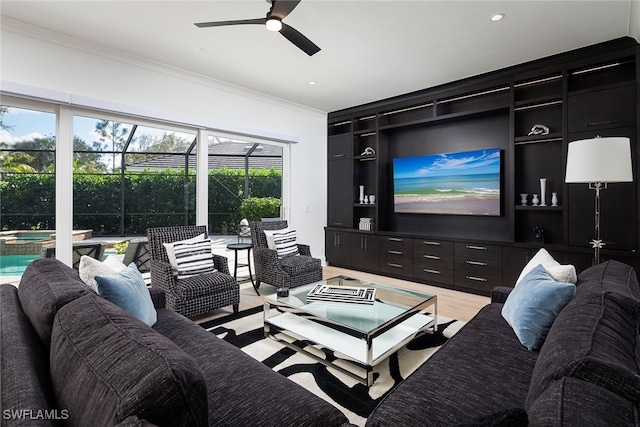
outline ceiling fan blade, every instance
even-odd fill
[[[267,19],[265,18],[258,18],[254,19],[225,21],[210,22],[194,23],[194,25],[200,28],[214,27],[234,25],[255,24],[265,24]]]
[[[282,22],[282,28],[280,31],[281,34],[291,42],[310,56],[314,55],[316,53],[321,50],[319,47],[312,42],[306,37],[298,31],[292,27]]]
[[[290,12],[294,10],[296,6],[300,3],[301,0],[273,0],[272,8],[271,9],[269,15],[271,17],[277,18],[281,20],[285,18]]]

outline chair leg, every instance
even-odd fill
[[[238,313],[239,309],[239,304],[235,304],[234,303],[233,308],[234,313]]]
[[[258,288],[259,288],[261,283],[260,281],[256,279],[254,283],[253,282],[253,287],[257,295],[260,295]]]

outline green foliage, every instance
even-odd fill
[[[159,172],[129,173],[74,173],[73,228],[78,229],[92,229],[95,235],[144,235],[148,227],[195,224],[195,205],[196,201],[195,174],[185,175],[184,170],[166,170]],[[2,173],[0,183],[0,228],[4,230],[19,229],[55,229],[55,174]],[[225,227],[233,232],[243,217],[240,207],[244,196],[244,170],[223,168],[209,171],[209,232],[218,234]],[[281,173],[276,170],[250,170],[250,193],[276,199],[278,204],[275,215],[269,213],[262,216],[278,216],[281,190]]]
[[[117,254],[125,254],[129,244],[129,242],[121,242],[114,244],[114,249],[115,249]]]
[[[280,212],[281,200],[273,197],[252,197],[244,200],[241,204],[240,209],[243,217],[251,221],[259,221],[263,218],[271,218],[280,216]]]

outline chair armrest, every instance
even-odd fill
[[[158,309],[166,308],[166,292],[158,287],[149,287],[148,290],[150,294],[154,307]]]
[[[506,302],[506,300],[509,294],[512,290],[514,288],[510,287],[500,286],[496,286],[491,292],[491,302],[494,303],[502,303]]]
[[[256,264],[258,264],[258,259],[262,265],[266,265],[266,263],[273,263],[277,265],[278,262],[277,251],[275,250],[263,247],[253,247],[254,255],[255,260],[256,258]]]
[[[228,275],[230,275],[229,267],[228,266],[228,259],[224,256],[216,254],[214,254],[213,257],[214,265],[217,270]]]
[[[310,246],[305,244],[297,243],[298,251],[301,255],[310,256],[311,256]]]
[[[176,282],[171,265],[162,261],[151,259],[151,286],[159,288],[167,293],[176,294],[175,284]]]

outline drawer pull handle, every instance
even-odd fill
[[[441,243],[439,242],[427,241],[423,241],[423,244],[428,245],[437,246],[441,246]]]
[[[389,254],[398,255],[403,255],[403,252],[402,251],[389,250],[387,251]]]
[[[335,154],[334,153],[333,158],[340,158],[345,156],[344,152],[343,154]]]
[[[342,222],[334,222],[333,225],[339,226],[343,226],[345,224]]]
[[[476,281],[487,282],[487,279],[485,278],[473,276],[465,276],[467,279]]]
[[[441,274],[441,272],[437,270],[429,269],[423,269],[424,272],[435,274]]]
[[[485,250],[488,248],[481,246],[471,245],[467,245],[466,247],[467,249],[478,250]]]
[[[440,260],[441,258],[440,256],[428,255],[423,255],[424,258],[429,259],[436,260]]]
[[[390,237],[389,236],[388,241],[398,242],[402,242],[404,240],[401,238],[394,238]]]
[[[394,263],[388,263],[387,265],[391,267],[398,268],[403,268],[403,265]]]
[[[614,124],[615,122],[615,120],[609,120],[607,121],[595,122],[587,123],[587,126],[596,126],[610,124]]]
[[[471,265],[482,266],[486,266],[487,264],[486,262],[482,262],[476,261],[467,260],[466,263]]]

